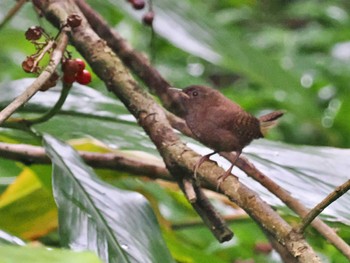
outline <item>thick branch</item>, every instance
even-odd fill
[[[143,91],[132,77],[120,60],[106,44],[103,40],[99,38],[83,18],[82,24],[72,30],[71,40],[76,47],[89,63],[97,75],[105,82],[108,89],[117,95],[128,109],[135,117],[157,147],[171,173],[175,178],[182,190],[185,191],[183,184],[183,179],[191,177],[191,170],[183,167],[174,159],[181,155],[182,152],[188,150],[173,131],[172,127],[168,124],[163,110],[152,98],[149,94]],[[233,233],[223,222],[214,208],[209,202],[203,205],[201,204],[206,197],[203,196],[191,204],[221,243],[232,238]],[[69,14],[75,13],[83,16],[71,0],[65,1],[49,1],[41,4],[40,8],[46,16],[54,25],[59,26],[63,20],[64,22]],[[175,146],[177,152],[170,150],[170,146]]]
[[[137,119],[156,146],[163,158],[168,169],[179,179],[191,175],[192,168],[198,159],[198,155],[187,148],[173,131],[162,108],[146,93],[140,89],[127,70],[109,47],[84,23],[79,27],[73,30],[72,39],[76,47],[89,63],[96,73],[106,84],[109,90],[116,94],[130,111]],[[258,197],[259,196],[239,182],[235,177],[229,177],[225,185],[221,185],[221,190],[240,206],[249,213],[252,218],[253,218],[282,244],[285,245],[289,252],[300,262],[320,262],[318,258],[311,248],[300,235],[294,232],[292,228],[270,207]],[[47,13],[47,17],[56,24],[60,19],[57,15],[64,13],[80,12],[74,8],[74,4],[66,5],[62,4],[63,0],[54,4],[50,4],[44,8]],[[224,170],[211,163],[206,165],[211,165],[210,169],[202,169],[199,177],[210,185],[215,190],[218,175],[222,174]]]

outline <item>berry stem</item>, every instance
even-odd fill
[[[53,48],[55,43],[56,43],[55,41],[51,40],[50,40],[44,48],[45,49],[41,50],[40,55],[35,59],[33,69],[35,69],[38,65],[40,61],[41,60],[42,60],[46,53],[47,52],[49,52],[51,48]]]
[[[27,120],[26,119],[26,124],[29,126],[40,123],[46,122],[58,113],[62,107],[66,99],[67,98],[72,85],[73,84],[68,84],[63,82],[63,87],[59,98],[55,105],[48,111],[43,115],[40,117]]]

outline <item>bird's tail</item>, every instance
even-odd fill
[[[269,113],[258,118],[260,123],[260,129],[261,133],[265,136],[269,129],[277,125],[277,121],[280,117],[284,115],[285,112],[283,111],[276,111]]]

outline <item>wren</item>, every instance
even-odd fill
[[[275,126],[277,119],[281,117],[284,113],[283,111],[275,111],[257,118],[247,112],[237,104],[227,98],[217,90],[204,86],[190,86],[182,90],[172,88],[168,89],[175,95],[173,97],[178,109],[177,114],[185,120],[195,139],[215,151],[202,157],[194,166],[194,174],[195,178],[198,169],[202,163],[208,160],[211,155],[220,152],[236,152],[235,158],[230,167],[224,174],[219,177],[220,182],[224,181],[230,174],[244,147],[251,143],[252,140],[262,138],[271,127]]]

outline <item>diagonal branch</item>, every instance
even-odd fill
[[[83,19],[82,25],[72,30],[72,42],[89,63],[95,72],[106,84],[109,90],[116,94],[128,109],[136,118],[156,146],[168,169],[176,179],[180,185],[183,178],[190,177],[192,173],[192,168],[198,159],[198,155],[186,147],[175,133],[170,125],[162,108],[155,102],[151,96],[140,88],[116,55],[96,34]],[[270,207],[255,193],[242,184],[236,178],[230,177],[221,187],[222,192],[244,209],[262,227],[284,246],[300,262],[321,262],[317,256],[301,235],[297,233]],[[64,20],[69,13],[77,13],[82,16],[79,10],[69,1],[54,1],[43,4],[42,9],[47,17],[54,25],[58,26],[60,21]],[[201,169],[199,176],[201,180],[215,189],[218,175],[222,174],[224,170],[213,164],[206,164],[207,169]]]
[[[167,121],[163,110],[152,98],[149,94],[143,91],[127,70],[119,59],[105,43],[106,42],[99,38],[83,18],[82,25],[72,29],[71,40],[76,47],[89,63],[95,72],[106,84],[107,88],[115,94],[135,117],[157,147],[160,153],[166,161],[166,165],[184,193],[190,188],[184,186],[183,182],[187,180],[191,181],[191,169],[178,164],[174,155],[181,156],[181,153],[189,150],[179,139]],[[202,218],[209,228],[220,242],[224,242],[230,240],[233,234],[216,211],[209,201],[204,204],[206,197],[204,195],[190,203],[193,207]],[[48,1],[38,3],[39,8],[56,27],[60,28],[61,21],[65,21],[69,14],[74,13],[83,16],[71,0],[65,1]],[[196,190],[197,186],[194,184],[192,192],[196,192],[200,193],[200,190]],[[168,149],[173,146],[175,147],[178,152]]]

